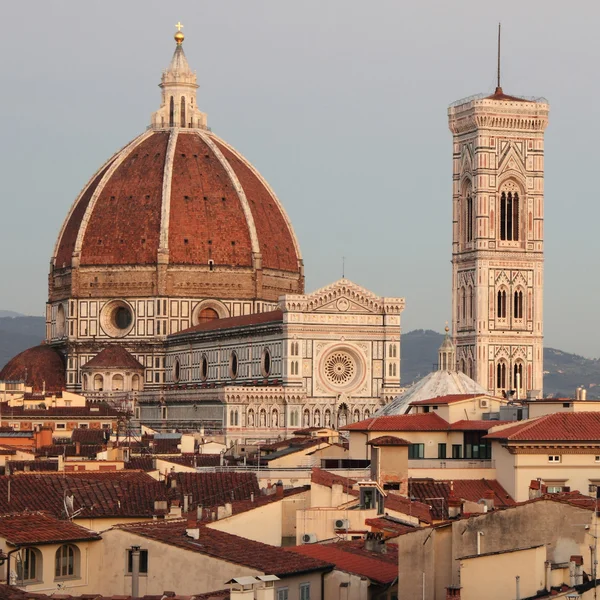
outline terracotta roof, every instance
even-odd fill
[[[143,370],[144,368],[125,348],[117,343],[115,343],[106,347],[83,365],[82,369],[113,368],[117,368]]]
[[[476,502],[485,497],[486,493],[493,492],[495,508],[504,508],[515,505],[515,502],[501,485],[495,480],[478,479],[474,480],[458,479],[452,481],[446,480],[420,479],[409,479],[409,490],[411,497],[431,506],[432,516],[437,520],[448,519],[447,502],[448,498],[452,495],[462,500]]]
[[[59,520],[44,512],[28,512],[0,515],[0,536],[13,546],[35,544],[49,544],[102,539],[99,535],[69,521]]]
[[[331,488],[335,484],[341,484],[343,487],[345,492],[349,492],[357,482],[356,480],[338,475],[317,467],[313,467],[311,473],[311,482],[323,486]]]
[[[482,397],[485,394],[452,394],[434,398],[422,400],[411,402],[411,406],[418,405],[447,405],[455,403]]]
[[[183,454],[176,456],[163,456],[157,457],[162,460],[181,465],[183,466],[194,467],[219,466],[221,463],[221,454]]]
[[[133,456],[135,457],[130,457],[129,461],[125,463],[125,469],[130,470],[134,470],[151,471],[155,469],[152,456]]]
[[[97,454],[105,450],[105,446],[101,445],[94,445],[88,444],[79,446],[79,455],[77,451],[78,449],[74,443],[70,443],[66,444],[55,444],[43,446],[36,451],[36,456],[53,457],[61,456],[66,457],[71,457],[80,456],[82,459],[87,458],[96,458]]]
[[[66,387],[65,374],[65,366],[63,357],[57,350],[50,346],[43,344],[25,350],[10,360],[0,372],[0,380],[25,380],[27,385],[32,387],[35,392],[41,392],[44,388],[48,391],[61,391]]]
[[[420,413],[418,414],[394,415],[375,417],[351,424],[341,428],[341,430],[356,431],[446,431],[450,428],[448,422],[435,413]]]
[[[169,521],[121,525],[114,528],[174,546],[236,564],[251,568],[263,573],[274,574],[280,577],[290,576],[301,573],[331,570],[332,564],[322,560],[290,554],[281,548],[250,540],[200,525],[198,527],[199,539],[192,539],[186,533],[187,521],[174,520]]]
[[[512,427],[508,427],[488,434],[485,439],[513,441],[529,441],[533,442],[544,441],[573,441],[600,442],[600,412],[581,412],[577,413],[559,412],[524,421]]]
[[[18,473],[13,475],[0,477],[0,513],[44,510],[58,518],[64,517],[64,498],[65,494],[74,496],[74,510],[83,509],[79,515],[83,518],[129,517],[151,517],[155,514],[154,500],[167,500],[165,485],[156,481],[148,475],[142,472],[121,470],[101,472]],[[10,479],[10,503],[8,499],[8,483]]]
[[[418,527],[408,525],[390,517],[377,517],[379,518],[366,519],[365,524],[371,527],[372,532],[381,532],[388,535],[388,537],[396,536],[414,530]]]
[[[3,420],[10,421],[11,418],[16,417],[20,419],[34,418],[39,420],[45,417],[49,419],[56,418],[67,418],[71,417],[78,418],[93,419],[107,417],[117,417],[122,414],[117,410],[105,404],[87,404],[86,406],[72,407],[49,407],[45,409],[31,409],[20,406],[16,406],[5,409],[2,415]]]
[[[280,309],[272,311],[247,315],[210,320],[191,327],[168,337],[172,338],[176,338],[180,336],[195,332],[211,331],[218,330],[227,329],[272,323],[283,322],[283,313]]]
[[[411,442],[405,440],[405,439],[387,435],[389,436],[381,436],[373,439],[368,442],[369,445],[376,446],[410,446]]]
[[[421,502],[417,500],[408,498],[399,494],[390,491],[384,501],[384,510],[390,510],[418,518],[420,522],[431,523],[433,519],[431,510],[429,503]]]
[[[450,424],[450,430],[467,431],[475,430],[476,431],[489,431],[491,428],[509,423],[511,421],[485,420],[461,420]]]
[[[338,570],[368,578],[376,584],[383,585],[393,583],[398,578],[398,568],[397,561],[384,560],[383,555],[372,552],[367,555],[351,552],[344,544],[336,543],[328,544],[309,544],[285,548],[289,552],[333,563]]]
[[[168,483],[169,497],[182,500],[184,495],[192,495],[191,506],[214,507],[237,500],[249,500],[253,493],[255,498],[260,497],[260,487],[255,473],[229,472],[220,472],[216,473],[174,473],[168,477]],[[173,482],[177,483],[175,488]]]
[[[57,471],[59,464],[57,460],[22,460],[18,461],[7,461],[6,468],[9,473],[23,472],[27,471],[32,472]]]
[[[110,432],[100,429],[77,428],[72,431],[71,439],[73,443],[78,442],[83,445],[101,445],[107,442],[105,435]]]
[[[500,101],[526,102],[531,102],[523,98],[518,97],[505,94],[504,93],[501,87],[496,87],[494,94],[486,97],[485,99],[490,99]]]
[[[87,593],[79,596],[63,593],[67,590],[61,590],[60,595],[54,594],[50,596],[45,594],[26,591],[16,587],[0,584],[0,597],[3,600],[109,600],[161,600],[165,599],[172,600],[229,600],[230,596],[230,590],[220,590],[212,592],[190,595],[181,595],[170,592],[165,592],[165,594],[152,595],[148,595],[133,597],[129,595],[116,595],[106,596],[94,593]]]

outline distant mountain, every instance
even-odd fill
[[[17,312],[6,310],[0,310],[0,318],[9,317],[18,317],[23,316],[22,314]]]
[[[600,359],[590,359],[551,348],[544,348],[544,392],[545,396],[562,397],[574,397],[576,388],[583,385],[587,390],[587,398],[592,399],[600,399]],[[402,335],[401,344],[401,382],[403,386],[407,386],[429,373],[437,362],[438,349],[444,338],[442,334],[429,330],[415,330]]]
[[[562,397],[574,397],[577,386],[584,386],[588,391],[588,399],[600,399],[600,360],[593,360],[551,348],[544,348],[544,393],[549,396]],[[402,335],[401,381],[403,386],[407,386],[423,377],[436,368],[438,349],[444,339],[444,335],[431,330],[415,330]],[[14,356],[25,349],[39,344],[45,338],[45,321],[44,317],[19,316],[0,316],[0,368]],[[0,311],[1,315],[11,311]]]
[[[0,369],[13,357],[20,352],[30,347],[40,344],[45,337],[45,317],[39,317],[23,316],[9,317],[0,317]]]

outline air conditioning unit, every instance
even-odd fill
[[[483,398],[479,400],[479,404],[480,408],[488,408],[489,406],[489,400],[484,398]]]
[[[335,529],[349,529],[349,520],[345,519],[337,519],[334,521],[334,525]]]
[[[311,534],[303,534],[302,537],[302,543],[305,544],[315,543],[317,542],[317,538],[316,534],[315,534],[309,533]]]

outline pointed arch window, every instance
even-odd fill
[[[170,98],[169,124],[170,127],[174,127],[175,124],[174,119],[174,99],[172,95]]]
[[[463,322],[466,320],[466,291],[464,287],[463,287],[461,291],[461,301],[462,311],[461,318]]]
[[[505,290],[499,290],[497,294],[497,318],[502,319],[506,319],[506,311],[507,295]]]
[[[497,365],[497,386],[496,384],[497,389],[506,389],[506,363],[500,361]]]
[[[523,292],[520,290],[514,292],[514,299],[513,303],[514,313],[514,319],[523,319]]]
[[[181,98],[180,125],[182,128],[186,127],[186,115],[185,98],[183,95]]]
[[[518,390],[523,388],[523,364],[519,362],[514,365],[513,372],[513,387]]]
[[[500,239],[504,241],[519,241],[519,196],[517,192],[507,192],[503,191],[501,194],[500,205]]]
[[[466,211],[465,219],[466,217],[465,226],[465,242],[473,242],[473,224],[474,220],[473,201],[473,197],[469,194],[466,200]]]

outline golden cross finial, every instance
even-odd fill
[[[179,32],[180,30],[181,32],[181,30],[184,26],[180,23],[182,22],[178,22],[175,26]]]

